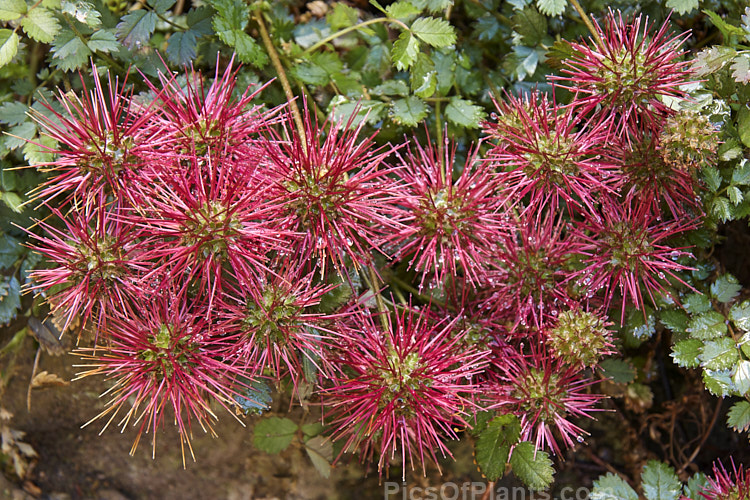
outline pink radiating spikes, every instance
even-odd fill
[[[399,156],[401,168],[395,172],[403,181],[404,196],[400,199],[403,215],[399,217],[403,225],[388,237],[395,259],[409,258],[409,266],[421,274],[420,286],[424,286],[425,280],[446,285],[447,278],[463,280],[476,287],[483,264],[491,258],[493,244],[503,236],[507,217],[500,193],[499,179],[488,164],[478,160],[478,147],[469,151],[465,162],[455,180],[453,174],[456,161],[456,145],[449,141],[446,132],[443,147],[436,147],[428,140],[426,148],[416,142],[408,147],[405,155]]]
[[[623,19],[622,13],[610,11],[604,18],[603,27],[594,21],[601,43],[592,40],[582,43],[570,43],[573,57],[563,60],[562,76],[550,78],[555,81],[563,82],[572,91],[583,95],[576,98],[576,102],[592,120],[612,120],[614,130],[619,134],[644,130],[659,130],[663,120],[673,112],[665,102],[663,98],[684,98],[686,94],[679,87],[689,81],[688,61],[681,61],[681,46],[690,33],[670,37],[667,20],[654,34],[648,19],[640,15],[631,21]]]
[[[537,212],[545,208],[557,211],[563,201],[569,210],[593,214],[601,198],[612,195],[619,178],[619,167],[604,154],[608,131],[603,122],[592,119],[583,121],[575,106],[560,106],[545,95],[535,91],[522,97],[509,95],[506,101],[495,101],[497,111],[494,121],[484,123],[485,132],[491,137],[493,145],[488,154],[488,160],[496,168],[509,196],[518,201],[528,196],[524,210]]]
[[[487,409],[495,409],[500,412],[514,414],[519,418],[521,425],[520,441],[534,441],[536,449],[548,448],[556,454],[560,454],[559,437],[566,448],[574,447],[577,441],[581,443],[586,432],[570,420],[581,417],[593,418],[590,413],[598,411],[595,404],[605,396],[589,393],[588,388],[597,381],[583,377],[579,367],[565,364],[562,360],[551,356],[537,338],[532,337],[530,353],[511,352],[505,347],[498,350],[492,361],[495,374],[486,387],[484,393],[490,405]]]
[[[289,240],[291,250],[299,256],[314,259],[323,270],[329,261],[343,275],[349,261],[356,267],[371,265],[372,253],[382,252],[381,242],[385,234],[399,225],[394,218],[396,198],[392,182],[388,176],[391,170],[382,163],[391,152],[391,147],[374,147],[373,137],[359,139],[364,121],[354,127],[355,114],[345,123],[326,122],[321,127],[306,110],[304,117],[306,143],[292,126],[293,120],[289,112],[284,135],[273,134],[273,140],[266,142],[269,172],[275,185],[271,194],[275,207],[270,216],[276,220],[285,221],[287,229],[299,235]]]
[[[437,453],[451,455],[443,440],[457,438],[454,427],[466,427],[470,407],[475,406],[472,399],[479,389],[472,378],[483,370],[486,353],[462,346],[463,333],[451,335],[455,321],[435,321],[426,314],[408,306],[381,325],[382,318],[362,310],[356,312],[338,327],[343,335],[340,354],[336,361],[342,371],[332,379],[332,386],[322,390],[323,403],[332,426],[334,439],[344,439],[343,451],[359,450],[363,460],[369,461],[379,453],[378,468],[381,474],[395,456],[399,455],[405,471],[408,464],[422,463],[423,472],[428,458],[437,464]]]

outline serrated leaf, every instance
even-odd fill
[[[517,444],[512,453],[510,461],[516,476],[530,488],[536,490],[546,490],[552,482],[555,471],[551,460],[546,452],[542,450],[536,450],[533,443],[525,441]]]
[[[450,101],[445,110],[445,114],[447,119],[454,124],[468,128],[477,128],[485,116],[484,109],[480,106],[467,99],[463,99],[457,96],[453,96]]]
[[[65,0],[61,2],[61,11],[66,14],[73,17],[78,21],[89,26],[90,27],[95,29],[102,25],[101,17],[101,13],[90,3],[86,1],[80,0],[76,2]]]
[[[750,146],[750,109],[745,105],[740,108],[738,113],[737,124],[738,131],[740,139],[745,146]],[[747,159],[745,159],[744,163],[747,164]],[[733,181],[735,176],[733,172]]]
[[[702,375],[703,381],[706,388],[712,395],[719,397],[724,397],[733,393],[733,384],[731,378],[731,370],[723,370],[717,371],[708,369],[704,369]]]
[[[176,2],[176,0],[148,0],[148,4],[152,6],[154,11],[158,14],[165,14]]]
[[[253,441],[255,447],[267,453],[274,454],[279,453],[288,447],[294,438],[299,425],[287,418],[272,417],[260,420],[255,426],[253,433],[254,434]]]
[[[699,494],[708,488],[709,484],[705,474],[698,472],[689,478],[684,488],[683,494],[685,498],[692,499],[696,499],[704,498]]]
[[[439,48],[454,45],[456,41],[456,36],[454,28],[446,20],[429,17],[423,17],[417,19],[412,23],[411,28],[412,33],[421,40],[431,46]]]
[[[723,20],[718,14],[709,10],[704,10],[703,13],[707,15],[710,19],[713,24],[720,30],[725,39],[727,39],[732,35],[742,36],[745,32],[742,28],[732,25]]]
[[[5,146],[11,150],[17,149],[22,147],[35,136],[37,132],[37,128],[34,122],[27,121],[9,129],[5,138]]]
[[[14,192],[10,191],[0,192],[0,197],[5,205],[9,208],[15,213],[19,213],[23,212],[23,204],[24,200],[20,195]]]
[[[86,64],[92,52],[82,40],[75,35],[72,31],[64,30],[56,39],[51,50],[53,54],[53,58],[52,65],[64,71],[69,71],[77,69]]]
[[[257,381],[243,380],[244,384],[235,388],[234,400],[245,413],[260,414],[269,409],[272,401],[271,388],[264,381],[256,380]]]
[[[535,46],[543,40],[547,36],[548,26],[547,18],[540,14],[536,8],[529,6],[518,12],[513,16],[512,20],[514,24],[513,29],[519,34],[524,45],[531,46]],[[561,0],[565,2],[568,0]]]
[[[480,41],[492,41],[498,33],[500,33],[501,26],[498,20],[492,15],[487,14],[477,19],[475,26],[475,34]]]
[[[734,276],[730,274],[724,274],[717,279],[710,287],[711,295],[720,302],[725,303],[730,302],[733,298],[737,296],[742,288],[742,286]]]
[[[351,127],[357,127],[361,121],[366,119],[368,124],[374,124],[382,119],[386,104],[382,102],[373,100],[363,100],[358,102],[348,102],[332,103],[332,108],[329,112],[331,113],[333,121],[337,123],[346,123],[351,118]],[[326,312],[331,312],[344,303],[352,296],[352,289],[348,284],[340,283],[337,287],[327,293],[322,297],[320,305],[320,310]]]
[[[198,7],[200,8],[190,10],[187,14],[186,18],[188,27],[195,33],[196,37],[199,37],[212,34],[213,33],[212,24],[212,20],[214,16],[214,12],[213,9],[206,7]]]
[[[739,353],[734,340],[728,337],[705,342],[701,354],[698,356],[701,361],[701,366],[710,370],[717,371],[729,370],[736,364],[739,359]]]
[[[410,0],[414,5],[421,10],[427,9],[432,12],[439,12],[444,10],[453,4],[453,0]]]
[[[0,0],[0,21],[11,21],[17,19],[27,12],[27,3],[23,0]]]
[[[673,347],[673,351],[671,356],[677,365],[684,368],[694,368],[700,365],[699,355],[701,354],[703,346],[703,341],[696,339],[688,339],[677,342]]]
[[[721,185],[722,179],[720,172],[715,167],[711,166],[707,166],[701,172],[708,188],[713,192],[717,192]]]
[[[397,96],[406,97],[409,93],[409,86],[402,80],[388,80],[375,87],[371,90],[371,94],[381,96]]]
[[[354,8],[341,2],[337,2],[332,10],[327,14],[326,19],[332,30],[337,31],[351,26],[358,22],[359,15],[358,11]]]
[[[629,486],[627,482],[620,477],[612,473],[607,473],[606,475],[600,476],[598,480],[594,481],[592,490],[589,496],[590,500],[639,500],[638,494]]]
[[[636,373],[634,368],[627,362],[621,359],[610,358],[603,361],[598,365],[602,370],[602,376],[617,384],[627,384],[633,382],[635,379]]]
[[[311,55],[307,60],[296,65],[292,70],[292,74],[297,78],[308,84],[322,86],[328,84],[331,80],[332,76],[342,70],[343,64],[336,53],[330,52],[322,52]]]
[[[395,123],[411,127],[415,126],[423,121],[427,115],[427,106],[422,100],[415,96],[409,96],[409,97],[397,100],[392,103],[391,108],[390,115]]]
[[[693,10],[698,9],[699,5],[699,0],[667,0],[666,4],[667,8],[672,9],[681,15],[683,15]]]
[[[687,327],[689,319],[688,315],[684,311],[675,309],[668,309],[659,312],[659,320],[662,325],[674,332],[684,332]]]
[[[27,113],[30,108],[24,103],[16,101],[10,101],[0,105],[0,123],[11,126],[17,125],[27,121],[28,117]]]
[[[419,52],[419,41],[409,32],[402,32],[394,43],[391,54],[392,61],[398,70],[404,70],[409,68],[415,61]]]
[[[728,221],[734,219],[732,208],[729,200],[725,197],[716,197],[713,201],[711,205],[711,214],[720,219],[724,223]]]
[[[641,476],[643,490],[644,494],[648,500],[677,500],[680,496],[682,492],[682,484],[675,473],[674,469],[668,465],[658,461],[650,460],[644,467]]]
[[[683,301],[683,305],[689,313],[695,315],[712,310],[712,306],[709,298],[706,294],[694,293],[686,296]]]
[[[730,67],[732,71],[732,75],[736,82],[746,84],[750,83],[750,55],[746,54],[739,54],[734,59]]]
[[[428,98],[433,95],[437,87],[437,78],[435,68],[431,59],[425,53],[420,53],[417,58],[410,72],[410,80],[412,92],[417,96],[421,98]]]
[[[409,1],[397,1],[385,8],[386,12],[390,18],[402,20],[409,20],[422,11],[416,7]]]
[[[520,423],[515,415],[501,415],[492,419],[479,435],[475,447],[477,465],[489,481],[495,481],[503,476],[509,457],[511,446],[517,442],[520,435]]]
[[[60,26],[57,20],[48,9],[41,7],[37,7],[29,12],[21,21],[21,25],[28,36],[37,41],[44,43],[51,43],[60,30]]]
[[[108,30],[103,29],[97,31],[92,34],[87,43],[88,48],[92,51],[104,53],[115,52],[119,50],[120,44],[113,33]],[[182,33],[178,33],[172,36],[180,35]],[[169,53],[169,47],[166,52]],[[171,37],[170,42],[171,44]]]
[[[727,415],[727,422],[728,426],[738,432],[745,432],[750,426],[750,402],[746,401],[739,401],[732,406]]]
[[[144,9],[140,9],[129,13],[123,16],[116,28],[116,35],[125,46],[132,49],[148,44],[150,38],[156,27],[156,22],[158,18],[156,13],[147,11]]]
[[[736,206],[743,202],[743,193],[738,187],[734,186],[728,186],[727,191],[728,196],[731,203]]]
[[[18,50],[19,39],[16,33],[8,29],[0,29],[0,67],[1,67],[9,63],[15,56]]]
[[[315,468],[324,478],[329,478],[331,471],[331,463],[333,459],[333,445],[331,439],[323,436],[316,436],[305,442],[305,449]]]
[[[261,46],[249,35],[243,31],[236,30],[233,32],[234,36],[234,42],[232,45],[234,48],[240,61],[244,63],[248,63],[259,68],[261,68],[267,64],[268,60],[268,56]]]
[[[13,266],[23,253],[23,248],[20,240],[9,235],[0,233],[0,269],[8,269]]]
[[[716,311],[712,310],[694,317],[690,320],[687,332],[694,338],[702,340],[709,340],[724,336],[727,332],[727,328],[726,321],[723,315]]]
[[[732,183],[740,185],[746,185],[750,184],[750,162],[746,159],[744,159],[735,166],[732,176]]]
[[[733,305],[729,312],[729,316],[735,325],[737,327],[744,331],[750,331],[750,301],[743,301],[742,303]]]
[[[563,13],[567,5],[567,0],[537,0],[537,6],[539,9],[539,11],[548,16],[558,16]]]
[[[750,392],[750,361],[744,360],[740,360],[737,364],[735,372],[732,378],[736,390],[739,395],[743,396]]]
[[[20,284],[15,276],[9,277],[6,276],[1,278],[0,285],[0,325],[6,324],[16,317],[21,305],[21,300],[20,295],[21,289]]]

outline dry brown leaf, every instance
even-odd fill
[[[65,353],[65,347],[59,339],[60,335],[55,334],[56,329],[49,320],[41,321],[33,315],[28,320],[29,330],[34,338],[38,341],[41,347],[48,353],[52,355],[58,356]]]
[[[35,375],[31,383],[32,389],[37,388],[42,388],[56,386],[67,386],[70,382],[65,380],[61,378],[55,374],[42,371]]]

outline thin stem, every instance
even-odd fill
[[[400,21],[386,17],[380,17],[368,20],[338,31],[322,39],[313,45],[304,50],[303,55],[314,51],[335,39],[349,33],[360,29],[369,25],[386,22],[391,22],[397,24],[405,30],[409,30],[408,26]]]
[[[603,46],[603,43],[601,39],[590,18],[583,9],[578,1],[579,0],[570,0],[574,8],[578,13],[586,26],[593,37],[598,46]]]
[[[258,25],[262,40],[278,76],[291,110],[299,136],[303,144],[303,149],[307,150],[307,140],[304,126],[301,114],[284,69],[278,54],[269,35],[260,10],[254,11],[254,17]]]
[[[381,323],[384,329],[384,330],[388,330],[388,322],[386,316],[387,310],[380,292],[380,283],[377,274],[373,266],[368,266],[369,275],[371,290],[375,295],[376,301],[380,315]]]

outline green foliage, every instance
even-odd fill
[[[541,450],[537,450],[533,443],[525,441],[518,443],[514,448],[510,460],[515,475],[530,488],[536,490],[545,490],[551,485],[554,479],[554,472],[553,464],[547,453]]]
[[[643,490],[645,497],[649,500],[676,500],[681,497],[682,485],[673,468],[663,463],[651,460],[644,467],[641,476]]]
[[[253,430],[253,443],[258,449],[268,453],[275,454],[279,453],[284,450],[291,444],[295,437],[298,429],[298,425],[288,418],[270,417],[261,420],[257,422]]]
[[[738,432],[743,432],[750,428],[750,402],[746,401],[739,401],[734,404],[727,414],[727,425]]]
[[[503,476],[510,454],[511,447],[516,444],[520,435],[520,423],[514,415],[500,415],[491,420],[481,432],[476,442],[476,461],[481,471],[489,481],[495,481]]]
[[[609,358],[601,362],[599,366],[602,371],[602,378],[609,379],[614,383],[619,384],[628,384],[634,381],[636,376],[636,371],[629,363],[622,359]]]
[[[592,490],[589,496],[590,500],[638,500],[638,495],[628,483],[618,476],[612,473],[608,473],[594,482]]]

